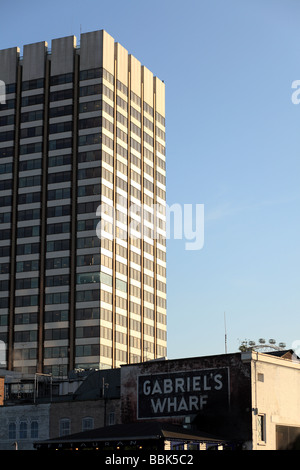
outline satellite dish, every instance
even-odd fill
[[[255,346],[255,342],[253,341],[249,341],[249,345],[251,346]]]
[[[279,342],[279,347],[284,348],[286,347],[286,344],[282,342],[280,344]]]
[[[259,340],[260,345],[261,344],[265,344],[265,339],[261,338]]]
[[[274,339],[269,339],[269,343],[271,344],[275,344],[276,342],[276,340]]]

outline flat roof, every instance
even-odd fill
[[[35,447],[40,446],[44,447],[55,444],[80,443],[84,443],[113,441],[152,440],[162,440],[173,439],[193,441],[204,442],[210,442],[219,443],[224,442],[224,439],[199,431],[185,428],[181,426],[167,423],[155,422],[144,422],[138,423],[122,424],[104,427],[52,439],[36,442]]]

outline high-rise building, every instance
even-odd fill
[[[70,370],[78,368],[113,368],[123,364],[155,359],[166,355],[166,213],[165,132],[165,85],[104,30],[81,34],[79,46],[74,36],[52,40],[50,51],[46,42],[24,45],[22,57],[17,47],[0,51],[0,81],[5,84],[5,96],[0,103],[0,337],[6,347],[5,368],[25,373],[48,373],[62,377]]]

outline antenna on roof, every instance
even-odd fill
[[[226,322],[226,316],[224,311],[224,320],[225,336],[225,354],[227,354],[227,337]]]

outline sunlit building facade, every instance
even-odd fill
[[[6,84],[6,97],[0,104],[0,338],[6,346],[5,368],[31,374],[36,372],[64,376],[72,369],[113,368],[122,364],[152,360],[166,355],[166,210],[165,129],[165,85],[104,30],[81,34],[79,46],[74,36],[52,40],[51,48],[44,42],[24,46],[22,55],[17,47],[0,51],[0,80]]]

